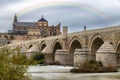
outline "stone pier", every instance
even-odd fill
[[[90,56],[90,51],[84,48],[82,49],[76,49],[74,53],[74,66],[77,67],[82,67],[83,66],[85,62],[89,61],[91,59]]]
[[[104,43],[99,49],[96,54],[96,61],[98,61],[102,62],[103,66],[105,67],[109,67],[116,66],[116,53],[115,49],[114,49],[112,44],[109,44],[111,43],[107,41],[105,42]]]
[[[55,62],[58,62],[62,65],[72,65],[73,63],[72,59],[72,55],[70,53],[69,55],[69,50],[57,50],[55,54]]]

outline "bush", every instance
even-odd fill
[[[40,64],[44,64],[44,57],[45,59],[44,54],[38,53],[36,53],[32,55],[29,59],[29,64],[31,65]]]
[[[80,67],[71,69],[70,73],[71,72],[76,73],[94,73],[101,72],[99,73],[104,72],[116,72],[119,70],[115,67],[110,66],[108,67],[103,67],[101,62],[94,61],[90,60],[92,61],[85,62],[83,65],[83,67]]]
[[[12,63],[16,65],[28,65],[29,64],[29,60],[25,54],[13,54],[12,59]]]
[[[59,65],[61,64],[57,61],[53,61],[46,64],[50,65]]]
[[[20,53],[17,47],[15,50],[9,50],[5,48],[4,49],[0,49],[0,80],[29,80],[29,78],[23,74],[27,73],[26,72],[28,67],[26,61],[25,63],[26,59],[27,58],[24,58],[21,54],[21,56],[17,54],[16,55],[16,50],[19,54]],[[22,65],[23,64],[25,65]]]
[[[80,70],[78,68],[74,68],[70,70],[70,72],[75,73],[80,73]]]

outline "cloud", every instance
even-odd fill
[[[93,1],[87,0],[43,0],[45,1],[37,0],[17,0],[11,0],[13,1],[7,0],[0,0],[0,10],[1,8],[0,15],[0,30],[3,31],[7,31],[8,29],[12,29],[13,18],[15,13],[17,13],[18,15],[18,20],[23,22],[23,21],[27,22],[31,22],[39,20],[41,17],[41,15],[45,15],[43,16],[49,21],[49,25],[55,25],[61,22],[62,26],[69,26],[70,33],[71,32],[83,30],[83,26],[86,25],[87,25],[88,29],[92,29],[104,27],[108,26],[117,25],[120,23],[120,1],[118,0],[103,0],[105,1],[97,0],[91,0]],[[83,4],[86,8],[87,6],[89,10],[88,11],[84,9],[73,6],[66,5],[62,5],[62,7],[59,3],[58,6],[45,7],[35,10],[34,10],[23,15],[19,15],[19,12],[25,9],[26,8],[39,4],[57,1],[62,1],[73,2],[74,5],[74,1],[75,2],[81,5]],[[95,12],[91,12],[90,9],[94,11]],[[4,25],[4,29],[3,27]]]
[[[11,0],[13,1],[5,0],[0,0],[0,5],[5,6],[12,3],[17,3],[21,1],[19,0]]]

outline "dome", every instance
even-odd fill
[[[42,18],[37,21],[40,22],[49,22],[47,20],[43,18],[43,15]]]

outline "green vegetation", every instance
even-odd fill
[[[55,61],[47,63],[45,62],[45,58],[44,54],[40,53],[33,53],[33,55],[28,59],[29,63],[29,65],[44,64],[42,65],[60,65],[60,63],[56,61],[55,63]]]
[[[28,76],[24,74],[27,73],[27,70],[29,66],[30,65],[43,64],[44,62],[44,55],[40,53],[33,53],[33,55],[29,57],[27,57],[25,53],[21,53],[20,48],[18,47],[12,50],[8,50],[7,48],[0,49],[0,80],[30,80]]]
[[[45,60],[44,54],[38,53],[34,53],[29,59],[29,65],[44,64],[44,58]]]
[[[26,76],[25,75],[25,74],[27,70],[28,66],[28,62],[25,55],[24,54],[20,54],[20,50],[21,49],[17,48],[13,50],[9,50],[5,48],[3,49],[1,49],[0,52],[0,80],[31,80]],[[19,54],[16,54],[17,53]]]
[[[116,72],[119,70],[115,67],[110,66],[108,67],[103,67],[102,63],[100,62],[95,61],[91,60],[92,61],[85,62],[82,67],[75,68],[71,69],[70,73],[71,72],[76,73],[96,73],[109,72]]]

